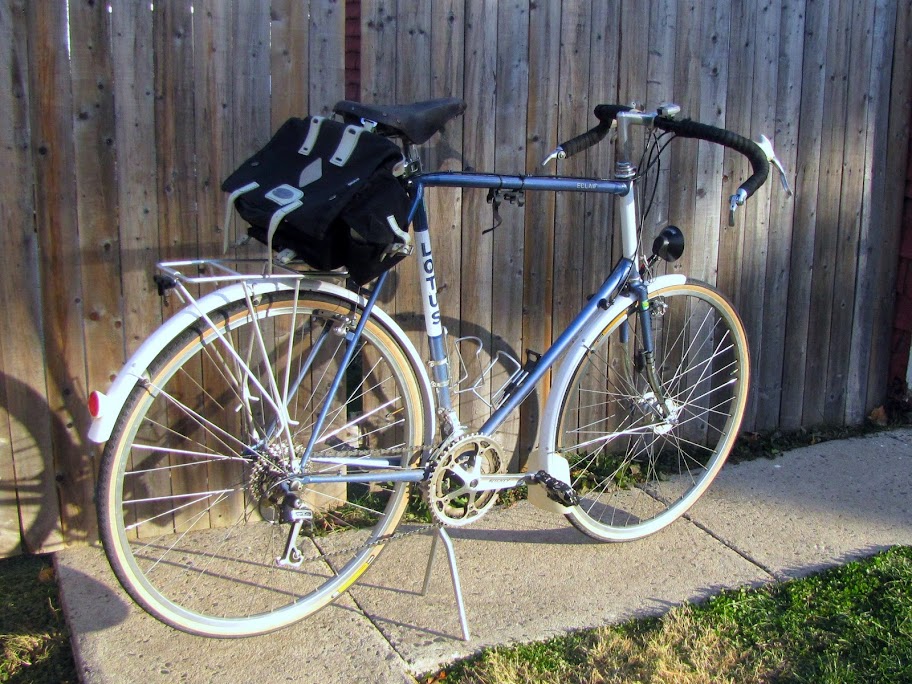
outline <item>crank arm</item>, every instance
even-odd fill
[[[488,475],[479,475],[466,481],[467,486],[473,491],[477,492],[510,489],[532,482],[534,479],[532,475],[528,474],[490,474]]]

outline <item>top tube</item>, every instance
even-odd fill
[[[420,174],[409,179],[417,185],[425,187],[443,187],[514,190],[519,191],[567,191],[612,194],[622,196],[627,194],[630,186],[629,181],[622,181],[588,178],[548,176],[530,176],[464,172],[434,172]]]

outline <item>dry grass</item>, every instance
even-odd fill
[[[522,649],[495,649],[485,654],[479,662],[468,665],[456,679],[460,682],[483,684],[605,684],[644,683],[679,684],[748,684],[767,681],[776,668],[773,663],[764,664],[755,662],[733,643],[716,631],[702,628],[695,620],[692,606],[684,606],[671,612],[659,620],[657,629],[623,631],[613,628],[602,628],[580,636],[567,659],[550,658],[543,651],[540,658],[529,657],[528,646]]]
[[[19,556],[0,561],[0,683],[33,684],[77,682],[77,677],[69,643],[69,634],[59,607],[54,572],[49,557],[33,556]]]
[[[489,650],[425,680],[458,684],[515,684],[532,682],[546,684],[658,683],[675,684],[798,682],[809,684],[844,684],[858,682],[912,683],[912,547],[897,547],[872,557],[791,582],[726,591],[699,605],[684,604],[664,616],[570,634],[543,642]]]

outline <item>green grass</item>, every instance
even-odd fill
[[[886,552],[802,579],[750,589],[746,588],[725,592],[700,604],[686,604],[661,617],[576,633],[535,644],[491,649],[426,679],[430,682],[504,684],[523,682],[561,683],[618,682],[786,682],[846,684],[858,682],[912,682],[912,547],[896,547]]]
[[[61,611],[52,563],[49,556],[18,556],[0,561],[0,682],[11,684],[77,683],[78,679],[69,641],[69,634]]]

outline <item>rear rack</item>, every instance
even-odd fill
[[[349,275],[347,271],[322,271],[312,270],[303,262],[292,261],[287,263],[263,258],[234,258],[230,259],[196,259],[160,262],[156,268],[175,282],[204,285],[235,282],[344,279]],[[196,274],[187,273],[188,269]]]

